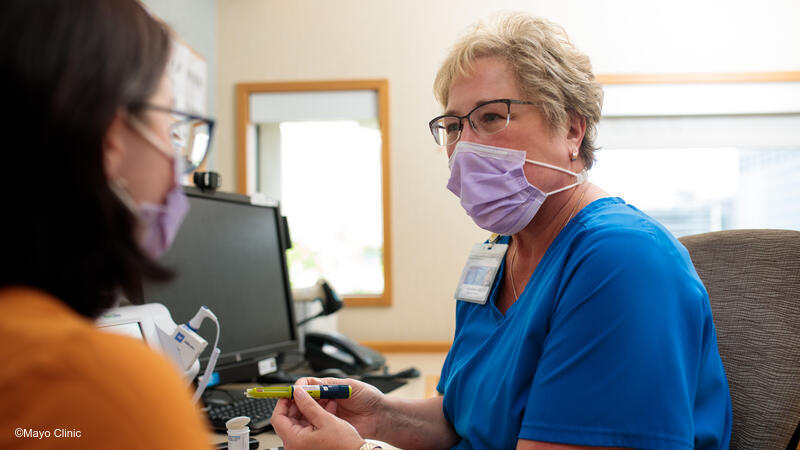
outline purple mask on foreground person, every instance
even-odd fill
[[[170,248],[185,217],[189,210],[189,203],[181,185],[177,184],[167,195],[164,204],[142,203],[139,207],[138,217],[143,228],[143,232],[141,244],[146,253],[154,259],[158,259]]]
[[[586,180],[586,172],[576,173],[563,168],[540,162],[526,159],[527,152],[460,141],[456,145],[454,153],[450,157],[449,164],[451,173],[447,188],[460,198],[462,207],[478,226],[488,231],[502,235],[512,235],[523,229],[534,217],[547,197],[579,185]],[[529,183],[522,168],[526,162],[559,171],[576,177],[576,182],[562,188],[546,193]]]
[[[167,194],[164,204],[157,204],[146,202],[142,203],[139,208],[139,218],[144,228],[142,240],[142,246],[149,256],[156,259],[160,258],[171,246],[184,219],[189,210],[189,203],[181,184],[181,178],[184,173],[183,159],[176,151],[173,157],[174,179],[175,184]]]
[[[141,232],[140,245],[147,255],[154,259],[160,258],[171,246],[184,219],[190,208],[189,202],[183,190],[181,181],[184,171],[184,160],[175,150],[172,157],[174,173],[174,184],[172,188],[167,194],[163,204],[144,202],[138,205],[124,188],[124,183],[117,181],[110,183],[112,190],[138,219]],[[131,120],[131,126],[161,151],[166,153],[145,127],[135,120]]]

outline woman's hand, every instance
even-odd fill
[[[352,425],[360,436],[385,442],[401,448],[450,448],[459,442],[459,437],[444,416],[441,397],[421,400],[410,400],[394,397],[386,396],[373,386],[356,380],[331,378],[303,378],[294,383],[298,385],[348,385],[353,389],[349,399],[321,400],[315,406],[330,418],[343,420],[337,425],[325,425],[331,423],[327,421],[321,425],[340,428],[342,423]],[[304,431],[304,427],[313,429],[317,425],[312,418],[304,415],[304,411],[289,410],[279,402],[279,406],[273,415],[273,425],[284,442],[295,444],[302,448],[298,443],[325,448],[322,443],[311,443],[310,432]],[[283,429],[285,420],[281,416],[289,416],[294,419],[293,428]],[[331,443],[333,449],[343,448],[342,441]],[[293,441],[292,429],[299,437]]]
[[[294,400],[284,399],[279,400],[272,416],[271,422],[276,432],[283,442],[287,450],[302,449],[356,450],[365,442],[353,426],[332,414],[336,408],[336,403],[328,401],[325,408],[319,404],[303,389],[296,389],[294,393]]]
[[[321,378],[308,377],[299,379],[295,385],[319,385],[323,384],[334,385],[349,385],[352,389],[352,393],[349,399],[327,400],[321,400],[320,405],[331,413],[353,425],[360,435],[365,437],[374,438],[378,436],[378,428],[382,423],[382,414],[384,410],[384,394],[373,386],[353,379]]]

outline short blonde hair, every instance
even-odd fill
[[[500,57],[509,64],[516,76],[518,85],[527,100],[536,102],[543,110],[552,130],[566,126],[568,115],[572,113],[586,119],[586,132],[579,152],[588,170],[594,164],[596,125],[600,118],[603,98],[602,88],[593,75],[589,58],[573,46],[563,28],[550,21],[520,13],[511,13],[499,17],[491,23],[478,22],[452,49],[438,72],[434,84],[434,94],[444,108],[448,104],[450,87],[456,77],[468,74],[475,60],[485,57]]]

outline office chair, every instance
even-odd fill
[[[682,237],[681,241],[688,250],[696,269],[708,292],[717,334],[719,350],[726,372],[732,400],[733,418],[731,449],[797,449],[800,436],[800,231],[782,230],[729,230]]]

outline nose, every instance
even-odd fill
[[[451,157],[455,149],[455,145],[456,145],[455,143],[446,146],[446,152],[448,159]]]
[[[475,131],[472,127],[467,118],[464,118],[462,123],[463,125],[459,138],[455,143],[446,146],[447,155],[449,159],[454,152],[456,144],[461,141],[475,142],[479,141],[480,137]]]
[[[457,142],[468,142],[481,143],[481,137],[473,128],[469,122],[468,119],[464,119],[463,126],[460,136]],[[449,145],[448,147],[448,153],[452,153]],[[455,145],[451,146],[454,150]]]
[[[463,122],[463,127],[461,133],[460,139],[458,140],[463,140],[473,142],[477,141],[479,139],[479,135],[475,131],[470,123],[467,117]]]

